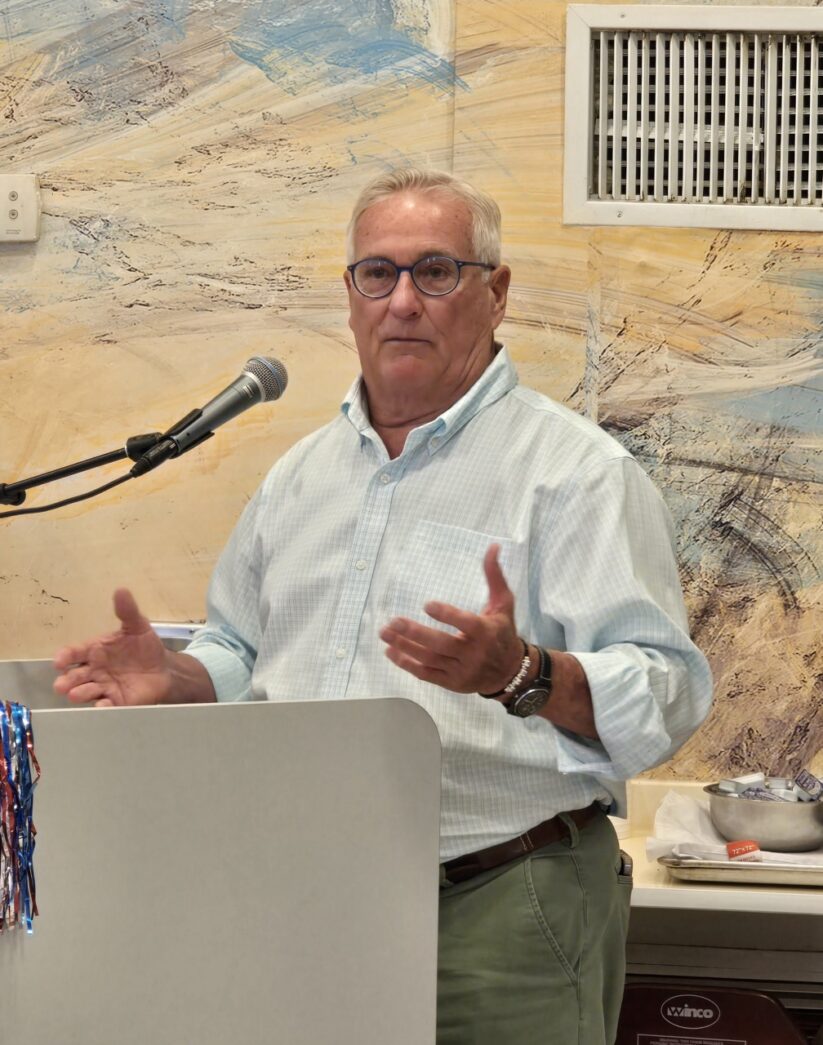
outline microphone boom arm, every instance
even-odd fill
[[[45,484],[126,458],[137,461],[164,438],[164,434],[155,432],[129,438],[123,448],[90,458],[10,484],[0,483],[0,504],[18,506],[25,501],[27,489]]]
[[[147,473],[167,460],[180,456],[212,437],[216,428],[256,403],[278,399],[286,388],[288,377],[285,367],[276,359],[256,356],[248,360],[240,376],[202,408],[193,410],[164,433],[155,432],[129,438],[123,448],[10,484],[0,483],[0,503],[18,506],[25,500],[28,489],[128,457],[135,462],[128,474],[95,490],[50,505],[0,513],[0,518],[45,511],[91,497],[118,484]]]

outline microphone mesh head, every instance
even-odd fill
[[[260,381],[264,392],[264,401],[276,400],[281,396],[287,386],[288,376],[285,366],[278,360],[270,357],[251,357],[242,370],[250,373]]]

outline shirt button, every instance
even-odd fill
[[[337,659],[343,659],[346,654],[346,648],[341,646],[336,649],[335,655]]]
[[[386,484],[390,482],[390,476],[386,473],[381,473],[380,478],[380,483]]]
[[[435,436],[430,439],[429,444],[430,449],[434,450],[439,446],[441,441],[439,437]]]
[[[355,566],[356,569],[361,571],[366,569],[367,564],[366,560],[360,560],[356,561]]]

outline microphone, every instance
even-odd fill
[[[278,399],[286,389],[288,378],[286,368],[280,361],[272,358],[255,356],[247,361],[240,376],[204,406],[189,413],[164,433],[159,442],[144,454],[130,470],[131,477],[138,477],[155,468],[165,461],[183,454],[214,434],[214,430],[255,404]]]

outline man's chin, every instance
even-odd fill
[[[400,352],[393,353],[383,359],[384,372],[392,372],[396,370],[405,371],[412,373],[431,373],[434,358],[430,350],[423,345]]]
[[[431,350],[431,342],[423,339],[399,338],[397,339],[386,339],[382,344],[383,348],[390,351],[395,354],[416,354]]]
[[[416,388],[429,387],[440,371],[430,350],[426,350],[427,346],[422,345],[399,352],[384,353],[379,366],[380,379],[384,384],[401,387],[409,393]]]

